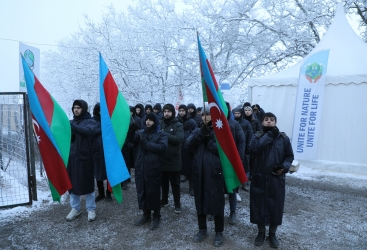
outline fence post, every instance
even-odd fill
[[[32,115],[29,104],[28,100],[28,96],[24,93],[24,118],[25,130],[27,145],[27,153],[29,156],[30,161],[26,164],[29,164],[29,174],[28,172],[30,187],[30,193],[31,203],[32,201],[33,200],[38,201],[37,194],[36,176],[35,169],[35,162],[33,138],[33,126]]]

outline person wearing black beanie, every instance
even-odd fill
[[[193,119],[197,124],[198,128],[202,122],[201,116],[197,115],[197,111],[196,107],[193,103],[189,103],[187,106],[188,110],[188,112]]]
[[[168,140],[168,136],[159,130],[159,121],[157,116],[152,112],[145,116],[145,129],[140,130],[135,126],[130,125],[127,140],[138,147],[138,152],[135,164],[135,182],[139,208],[144,213],[135,220],[134,225],[141,226],[151,221],[150,229],[154,230],[158,228],[161,220],[161,216],[160,212],[161,208],[160,204],[161,188],[161,182],[162,174],[161,170],[162,164],[160,159],[167,150]],[[151,222],[152,212],[153,210],[153,219]]]
[[[163,117],[161,104],[160,103],[156,103],[153,108],[153,112],[157,115],[159,120],[161,120]]]
[[[153,111],[152,105],[148,104],[146,105],[145,106],[145,114],[148,114]]]
[[[278,131],[280,130],[276,127],[277,121],[275,115],[269,112],[264,114],[262,123],[263,127],[263,131],[258,131],[253,137],[251,142],[250,149],[253,154],[251,173],[252,179],[250,190],[250,222],[257,225],[258,230],[258,234],[255,239],[254,244],[259,247],[264,243],[267,224],[269,227],[269,240],[271,248],[277,248],[279,243],[276,237],[276,231],[278,226],[282,224],[284,210],[286,173],[288,173],[294,157],[290,140],[286,134]]]
[[[162,195],[161,206],[165,206],[169,204],[168,203],[169,183],[171,183],[173,198],[174,196],[175,213],[181,213],[180,188],[180,173],[182,165],[181,158],[181,150],[182,144],[184,137],[183,125],[178,120],[175,116],[175,107],[171,104],[165,104],[163,108],[163,119],[160,124],[162,130],[168,137],[168,147],[166,152],[161,159],[162,165]]]
[[[186,182],[184,181],[189,180],[189,192],[192,197],[194,194],[193,182],[192,173],[192,166],[193,154],[189,152],[182,147],[181,154],[182,167],[181,172],[181,182]],[[197,123],[189,116],[188,115],[188,110],[186,105],[182,104],[181,106],[180,104],[178,111],[178,115],[179,119],[182,119],[183,128],[184,132],[184,137],[183,144],[185,141],[190,135],[193,130],[197,128]]]
[[[88,221],[94,221],[96,217],[95,209],[96,209],[94,185],[94,174],[93,167],[94,163],[93,154],[95,153],[92,145],[94,144],[94,137],[101,132],[96,120],[92,119],[90,114],[88,111],[88,104],[83,100],[75,100],[73,103],[72,109],[74,117],[70,122],[72,136],[67,171],[73,188],[69,190],[71,211],[65,218],[69,221],[73,220],[83,212],[81,210],[80,199],[82,195],[86,195],[86,205],[88,213]]]

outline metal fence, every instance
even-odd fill
[[[30,204],[32,203],[32,197],[36,198],[35,184],[34,165],[33,149],[32,142],[33,138],[29,136],[32,127],[27,104],[27,96],[23,93],[0,93],[0,180],[0,207],[7,207]]]

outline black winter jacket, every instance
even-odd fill
[[[182,143],[184,139],[184,132],[182,123],[178,122],[177,118],[175,117],[167,124],[162,120],[160,124],[162,130],[168,137],[168,147],[162,159],[162,171],[180,171],[182,166],[181,163],[181,151]]]
[[[185,148],[194,153],[193,167],[194,189],[195,206],[198,214],[224,215],[224,207],[225,203],[224,199],[225,185],[223,177],[223,173],[214,132],[212,129],[207,137],[203,135],[200,128],[196,128],[185,142]]]
[[[283,133],[278,134],[277,138],[273,138],[273,135],[270,131],[266,133],[259,132],[254,135],[250,145],[253,156],[251,171],[250,206],[250,222],[255,224],[276,225],[281,225],[283,216],[285,195],[285,175],[288,171],[294,158],[293,152],[289,138]],[[282,165],[284,168],[283,174],[279,175],[272,174],[272,169],[278,165]]]
[[[81,195],[88,194],[94,192],[94,174],[93,153],[93,149],[94,137],[98,132],[98,126],[95,120],[91,119],[91,115],[87,112],[80,117],[75,117],[71,120],[72,136],[72,141],[71,141],[69,158],[67,171],[72,184],[72,188],[69,192],[77,195]]]
[[[148,133],[144,130],[136,131],[133,140],[134,144],[138,146],[137,158],[135,164],[135,180],[138,199],[139,209],[152,210],[160,209],[160,188],[162,175],[161,162],[161,158],[167,149],[168,141],[167,135],[157,129],[155,131]]]

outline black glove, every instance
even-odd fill
[[[281,165],[277,165],[273,168],[272,173],[274,175],[279,175],[278,171],[280,170],[284,170],[285,169],[283,165],[279,164]]]
[[[188,123],[186,123],[183,127],[184,130],[187,130],[191,128],[190,124]]]
[[[140,138],[140,144],[141,142],[144,146],[145,145],[147,141],[146,138]]]
[[[272,133],[274,138],[276,138],[277,137],[279,133],[279,130],[276,126],[271,129],[271,133]]]
[[[129,130],[135,131],[139,129],[139,127],[137,123],[135,122],[134,121],[131,125],[130,123]]]
[[[205,135],[209,135],[210,131],[210,128],[206,125],[204,123],[200,129],[202,134]]]

